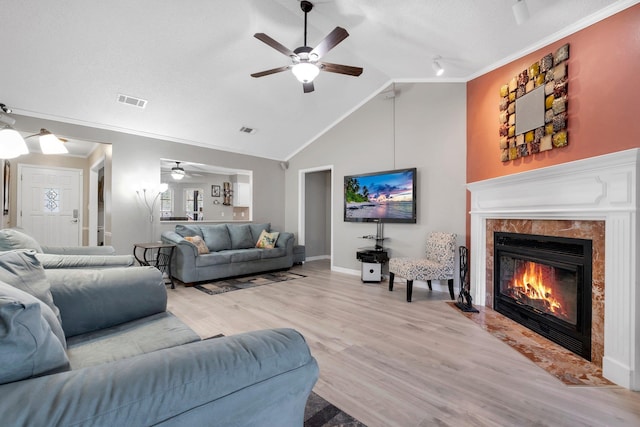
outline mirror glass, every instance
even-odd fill
[[[228,168],[174,159],[161,159],[161,183],[168,183],[168,190],[160,196],[161,221],[252,221],[252,171]],[[178,167],[184,170],[184,176],[180,179],[176,179],[176,175],[171,170]]]
[[[544,86],[541,86],[515,100],[515,111],[516,117],[515,134],[518,135],[540,127],[544,126],[545,103]]]

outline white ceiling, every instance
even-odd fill
[[[0,0],[0,28],[3,35],[0,72],[0,100],[19,114],[132,133],[284,161],[394,81],[466,81],[526,53],[632,5],[640,0],[526,0],[531,18],[518,27],[511,10],[515,0],[318,0],[308,16],[308,44],[313,47],[338,25],[346,28],[351,35],[322,58],[328,62],[364,67],[360,78],[322,72],[315,81],[315,93],[304,94],[301,85],[289,71],[260,78],[249,77],[251,73],[290,64],[289,59],[252,36],[262,31],[292,50],[302,45],[304,17],[297,0],[70,0],[66,1]],[[148,100],[146,110],[115,102],[119,93]],[[430,63],[438,54],[446,72],[437,79]],[[258,129],[253,136],[239,132],[242,125]]]

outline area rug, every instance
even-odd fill
[[[366,427],[366,425],[360,422],[348,414],[344,412],[312,391],[305,406],[304,427]]]
[[[476,306],[480,313],[469,313],[460,311],[453,303],[448,302],[451,307],[477,324],[491,334],[507,344],[553,376],[569,386],[597,386],[618,387],[602,376],[602,369],[596,365],[578,356],[559,345],[552,342],[514,321],[487,307]]]
[[[276,283],[293,280],[306,277],[307,276],[286,271],[266,273],[256,275],[239,277],[219,280],[208,283],[199,284],[193,287],[209,295],[214,295],[228,292]]]

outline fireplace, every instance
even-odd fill
[[[475,304],[491,306],[494,301],[494,231],[513,232],[593,239],[592,279],[592,364],[601,364],[604,377],[624,387],[640,391],[640,313],[640,293],[637,289],[640,276],[640,148],[608,154],[554,165],[469,183],[471,220],[470,227],[470,283],[472,296]],[[599,232],[591,227],[595,224],[604,225]],[[521,166],[528,168],[537,166],[524,162]],[[551,233],[547,228],[548,223],[555,224]],[[549,161],[561,162],[559,157]]]
[[[592,240],[583,239],[500,232],[494,232],[494,309],[543,336],[559,344],[586,359],[591,361],[592,269]]]

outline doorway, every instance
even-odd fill
[[[81,169],[67,168],[44,167],[35,165],[19,164],[18,169],[17,208],[17,225],[35,238],[41,245],[54,246],[81,246],[82,207],[83,203],[82,190],[83,171]]]
[[[333,188],[332,184],[333,166],[326,166],[316,168],[299,170],[299,220],[298,243],[305,246],[306,258],[309,261],[323,259],[332,259],[333,249]]]

